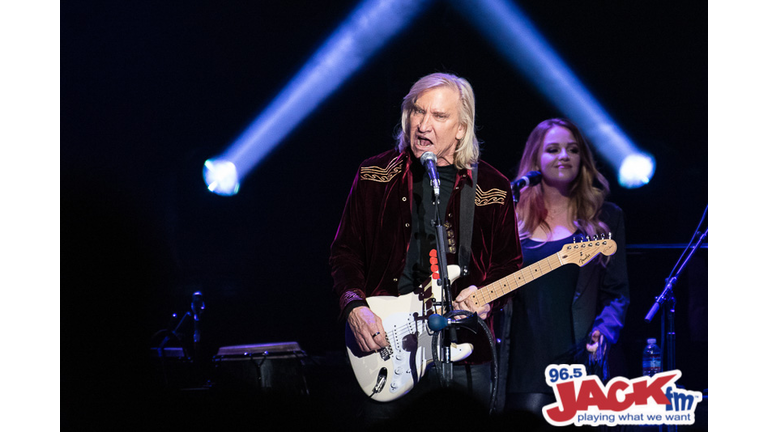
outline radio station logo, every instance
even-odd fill
[[[663,372],[630,380],[624,377],[614,377],[605,386],[597,376],[586,374],[585,365],[549,365],[544,373],[548,383],[553,389],[558,402],[543,407],[543,415],[550,424],[557,426],[575,425],[579,426],[588,425],[592,426],[605,425],[609,426],[622,425],[692,425],[695,421],[695,411],[697,404],[703,400],[701,392],[678,389],[674,383],[682,376],[681,371],[677,370]]]

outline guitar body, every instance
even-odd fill
[[[391,349],[370,353],[361,352],[350,328],[346,326],[345,342],[349,359],[356,378],[363,391],[373,399],[382,402],[394,400],[409,392],[424,375],[428,367],[432,362],[432,340],[434,333],[428,329],[428,317],[434,313],[440,313],[439,308],[433,308],[428,300],[440,301],[442,296],[441,289],[430,290],[431,282],[423,292],[433,291],[431,296],[412,293],[399,296],[381,296],[369,297],[367,301],[371,310],[382,319],[387,338]],[[461,344],[452,346],[451,353],[452,362],[462,360],[472,353],[472,344]],[[451,264],[448,268],[449,277],[452,281],[459,277],[460,268]]]

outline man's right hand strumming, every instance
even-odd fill
[[[389,346],[382,323],[382,320],[367,307],[361,306],[351,310],[347,319],[349,326],[353,333],[360,349],[365,352],[373,352]]]

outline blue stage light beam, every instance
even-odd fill
[[[549,101],[580,127],[599,153],[608,161],[617,173],[620,185],[627,188],[639,187],[650,182],[655,170],[655,161],[653,156],[639,149],[625,134],[601,106],[515,4],[501,0],[478,0],[473,2],[454,0],[455,4],[496,47],[508,61],[525,75]]]
[[[431,0],[366,0],[360,4],[266,108],[222,155],[208,160],[204,165],[204,178],[210,191],[224,196],[236,194],[243,178],[265,158],[291,131],[370,58],[373,54],[417,16]],[[234,174],[235,178],[222,180]]]

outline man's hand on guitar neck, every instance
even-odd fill
[[[479,289],[473,285],[462,290],[452,303],[454,310],[463,310],[477,313],[479,318],[485,320],[488,316],[491,310],[490,304],[486,304],[481,307],[477,308],[471,300],[471,295]],[[459,316],[460,318],[464,316]]]
[[[361,306],[352,310],[349,314],[347,319],[349,326],[353,333],[360,349],[365,352],[373,352],[390,346],[382,324],[382,320],[367,307]]]

